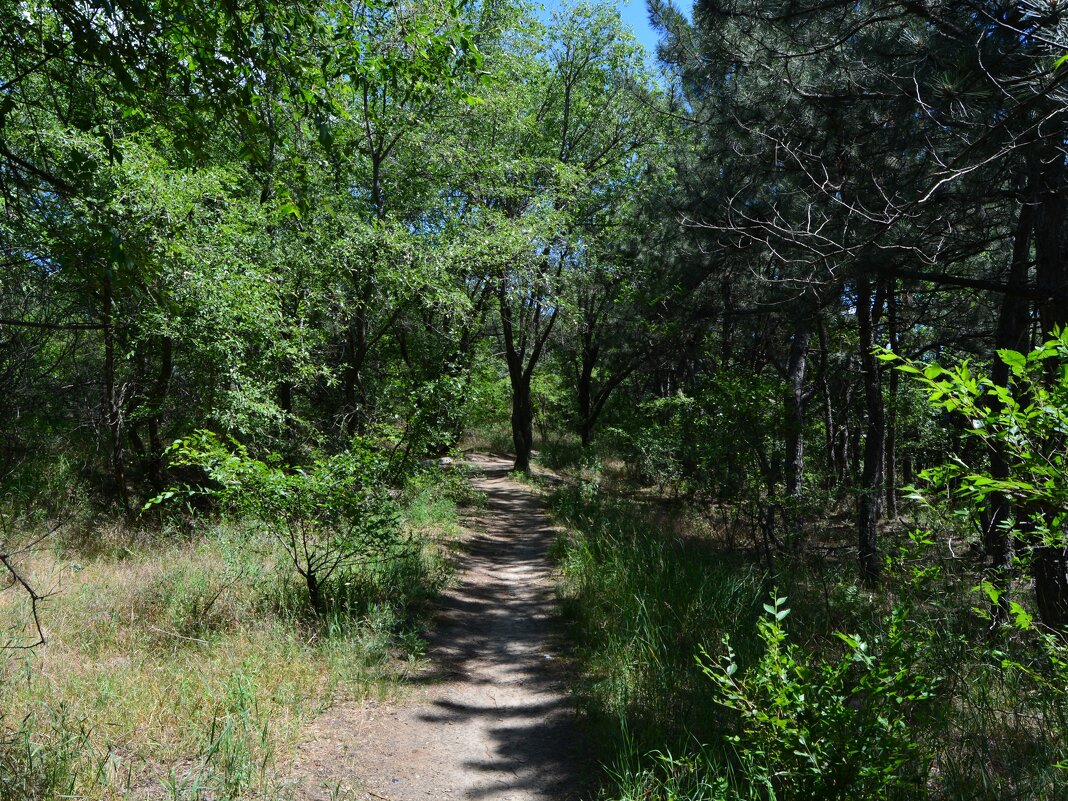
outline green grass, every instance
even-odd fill
[[[583,493],[583,486],[564,486],[551,497],[550,509],[568,528],[557,543],[556,552],[562,575],[561,593],[566,615],[578,644],[584,675],[582,693],[588,714],[598,734],[594,740],[608,745],[607,759],[624,747],[639,751],[685,746],[695,735],[712,741],[721,730],[714,715],[709,715],[708,684],[694,658],[700,644],[718,643],[726,632],[739,633],[739,622],[754,618],[766,594],[763,574],[715,551],[707,540],[681,535],[650,523],[644,510],[636,504]]]
[[[389,694],[422,653],[426,604],[449,581],[448,544],[459,532],[457,501],[473,500],[461,475],[427,476],[410,483],[401,496],[403,524],[420,546],[338,576],[330,612],[321,619],[310,612],[305,587],[275,543],[252,521],[204,526],[184,535],[124,531],[118,527],[99,529],[96,543],[81,535],[29,556],[20,566],[42,587],[58,590],[41,609],[49,643],[33,651],[9,653],[0,666],[0,801],[44,801],[66,796],[96,800],[125,798],[131,792],[172,799],[285,799],[287,771],[303,725],[336,701]],[[0,594],[0,620],[26,621],[25,600],[10,588]]]
[[[723,637],[729,634],[741,679],[751,675],[765,651],[755,625],[774,586],[792,608],[785,624],[799,664],[794,682],[801,692],[816,693],[818,671],[840,659],[846,648],[835,632],[855,633],[867,641],[889,678],[900,672],[938,678],[936,694],[904,733],[916,746],[907,774],[924,776],[920,786],[887,780],[885,797],[985,801],[1008,798],[1057,800],[1068,796],[1068,770],[1056,766],[1068,759],[1068,650],[1055,639],[1044,642],[1037,632],[1009,628],[994,632],[972,608],[983,604],[973,589],[975,565],[937,546],[890,569],[883,585],[872,591],[857,583],[853,564],[802,555],[781,559],[774,582],[760,569],[760,554],[735,547],[686,506],[629,501],[608,493],[602,481],[581,481],[558,484],[550,494],[550,509],[564,528],[554,551],[561,570],[559,589],[577,649],[580,700],[587,717],[589,736],[605,769],[602,799],[616,801],[717,801],[770,798],[753,780],[760,774],[760,753],[741,753],[725,738],[745,732],[744,719],[717,702],[717,690],[694,658],[702,645],[714,659],[724,652]],[[888,617],[894,607],[904,611],[905,641],[917,644],[908,654],[886,649]],[[843,749],[856,742],[859,731],[879,731],[879,724],[846,715],[840,729],[825,736],[840,738]],[[774,700],[784,678],[750,688],[761,697]],[[883,546],[892,553],[900,537],[888,532]],[[892,710],[898,703],[891,689],[886,700]],[[754,734],[740,742],[755,749]],[[779,801],[803,797],[779,792]]]

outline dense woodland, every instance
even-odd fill
[[[129,760],[112,776],[99,767],[107,700],[80,674],[50,692],[32,685],[49,648],[89,655],[178,645],[78,621],[113,616],[98,599],[116,593],[155,627],[209,647],[257,617],[326,675],[361,655],[415,641],[421,607],[445,579],[418,532],[420,502],[440,521],[473,500],[457,473],[437,475],[427,461],[473,449],[507,452],[545,493],[560,524],[560,592],[578,654],[574,690],[601,764],[590,797],[626,799],[1066,798],[1068,784],[1068,176],[1068,16],[1055,0],[886,2],[697,0],[692,9],[649,0],[662,42],[649,58],[609,3],[579,3],[545,15],[517,0],[362,0],[358,2],[0,0],[0,442],[2,595],[9,664],[0,674],[0,798],[116,797],[147,768]],[[280,798],[261,770],[236,776],[209,739],[172,745],[205,752],[203,787],[171,782],[172,798]],[[57,576],[72,563],[90,589],[57,591]],[[162,572],[178,552],[200,560],[176,578]],[[240,753],[260,765],[266,734]],[[65,624],[88,639],[53,644]],[[313,653],[299,646],[318,628],[327,631]],[[240,720],[235,709],[218,707],[211,721]],[[72,712],[61,695],[85,696]],[[172,751],[145,758],[165,767]]]

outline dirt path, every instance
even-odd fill
[[[410,699],[395,705],[369,703],[336,707],[316,722],[298,755],[298,772],[302,778],[299,797],[313,801],[340,799],[407,801],[431,799],[479,799],[483,801],[571,801],[578,798],[577,766],[583,761],[577,752],[573,710],[564,691],[553,617],[555,610],[547,552],[553,533],[535,495],[506,476],[511,463],[488,457],[473,457],[485,473],[474,482],[489,498],[460,561],[461,582],[443,598],[428,653],[432,667],[412,680],[417,686]]]

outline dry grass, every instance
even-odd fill
[[[144,541],[100,549],[94,554],[57,548],[25,559],[19,568],[39,586],[57,591],[42,608],[48,644],[32,650],[9,653],[0,668],[0,798],[50,798],[65,792],[84,799],[148,798],[197,799],[286,798],[284,778],[304,724],[335,701],[387,694],[415,654],[403,654],[404,639],[396,639],[401,612],[388,600],[370,599],[364,609],[323,622],[308,618],[301,590],[272,549],[247,531],[219,528],[191,542]],[[448,504],[437,501],[410,521],[429,539],[422,559],[441,572],[439,549],[429,542],[449,537],[457,529]],[[26,601],[16,588],[0,589],[0,621],[26,621]]]

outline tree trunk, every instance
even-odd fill
[[[368,352],[368,324],[366,304],[362,301],[355,318],[348,328],[346,342],[346,362],[343,380],[343,388],[345,408],[344,417],[344,429],[351,436],[359,431],[359,407],[363,398],[362,377],[361,372]],[[362,293],[369,303],[368,292]]]
[[[785,405],[785,431],[786,449],[784,471],[787,506],[786,519],[788,534],[796,543],[800,540],[802,525],[799,506],[803,488],[804,466],[804,392],[808,345],[810,338],[810,323],[808,315],[802,314],[796,324],[791,345],[787,373],[788,390]]]
[[[555,304],[548,316],[543,316],[543,299],[538,296],[531,305],[525,306],[526,313],[520,315],[518,330],[513,323],[513,312],[510,302],[507,273],[502,272],[497,281],[497,293],[504,353],[508,369],[512,393],[512,413],[511,418],[513,441],[516,451],[515,470],[529,473],[531,454],[533,447],[533,407],[531,397],[531,384],[533,375],[558,316],[559,306]],[[547,247],[541,256],[549,256]],[[527,320],[524,326],[524,316]]]
[[[996,355],[996,350],[1007,349],[1025,352],[1029,349],[1030,309],[1028,300],[1016,291],[1027,285],[1030,260],[1030,244],[1034,213],[1034,205],[1026,201],[1020,207],[1014,241],[1008,284],[1009,291],[1003,295],[995,337],[995,353],[993,358],[992,379],[998,386],[1008,386],[1011,368]],[[992,493],[984,522],[984,546],[992,571],[1004,580],[1013,558],[1013,545],[1011,536],[1006,527],[1011,516],[1011,500],[1002,493]],[[991,452],[991,477],[999,481],[1010,478],[1010,465],[1003,448],[995,444]]]
[[[1039,297],[1038,310],[1042,336],[1048,337],[1055,326],[1064,326],[1068,319],[1068,234],[1065,230],[1068,219],[1068,186],[1063,155],[1059,143],[1053,143],[1042,156],[1042,163],[1039,168],[1034,207],[1034,234],[1036,281]]]
[[[878,363],[872,352],[875,346],[874,327],[881,314],[884,293],[881,286],[873,301],[869,275],[863,274],[857,279],[857,295],[856,312],[858,321],[860,354],[867,418],[867,428],[864,444],[864,454],[858,502],[858,539],[860,570],[865,581],[873,581],[879,574],[878,541],[878,527],[880,516],[880,502],[883,479],[884,411],[882,392]]]
[[[1062,133],[1059,137],[1051,137],[1038,169],[1033,227],[1040,336],[1044,339],[1050,336],[1055,328],[1064,328],[1068,321],[1068,185],[1068,175],[1061,150]],[[1064,628],[1068,623],[1068,551],[1061,546],[1040,545],[1033,548],[1032,568],[1038,605],[1043,622],[1052,627]],[[1007,464],[997,466],[1007,472]]]
[[[518,384],[513,383],[512,390],[512,409],[511,422],[513,439],[516,455],[514,466],[515,471],[529,472],[533,445],[533,409],[531,400],[530,381],[521,379]]]
[[[897,495],[897,435],[899,371],[891,368],[888,379],[888,406],[886,418],[885,451],[885,494],[886,514],[889,519],[894,519],[898,516]],[[897,296],[896,279],[890,277],[886,300],[889,346],[894,353],[898,353],[899,349]]]
[[[590,342],[587,334],[582,351],[582,361],[578,376],[579,431],[583,447],[591,446],[594,420],[592,378],[593,372],[599,349]]]
[[[309,600],[313,610],[320,617],[324,615],[326,611],[326,605],[322,590],[322,587],[315,572],[309,569],[305,574],[306,585],[309,593]]]
[[[160,367],[153,393],[151,414],[148,419],[149,439],[148,469],[149,479],[155,491],[160,492],[164,489],[164,481],[162,465],[163,445],[160,430],[162,408],[168,394],[173,373],[173,340],[169,337],[163,337],[160,358]]]
[[[1062,631],[1068,627],[1068,547],[1042,545],[1033,549],[1032,569],[1035,581],[1036,602],[1042,622],[1048,626]]]
[[[116,386],[115,365],[115,343],[113,313],[114,307],[113,286],[110,266],[105,268],[102,287],[102,328],[104,351],[104,408],[106,425],[109,433],[111,456],[111,470],[116,496],[123,510],[128,513],[130,509],[126,484],[125,461],[125,454],[123,442],[123,421],[120,397]]]
[[[808,319],[802,319],[797,324],[791,345],[787,375],[788,391],[785,404],[786,458],[784,475],[787,495],[797,499],[803,490],[804,446],[803,428],[804,422],[803,406],[804,400],[804,384],[807,360],[806,355],[810,335]]]
[[[721,284],[721,295],[723,303],[723,314],[721,322],[720,343],[720,360],[719,369],[726,372],[729,368],[733,347],[734,320],[733,309],[732,284],[731,278],[724,278]]]
[[[829,376],[829,348],[825,323],[820,315],[817,319],[820,349],[820,386],[822,398],[825,434],[824,441],[826,467],[825,474],[826,485],[824,489],[831,489],[839,480],[840,469],[836,444],[837,438]]]

